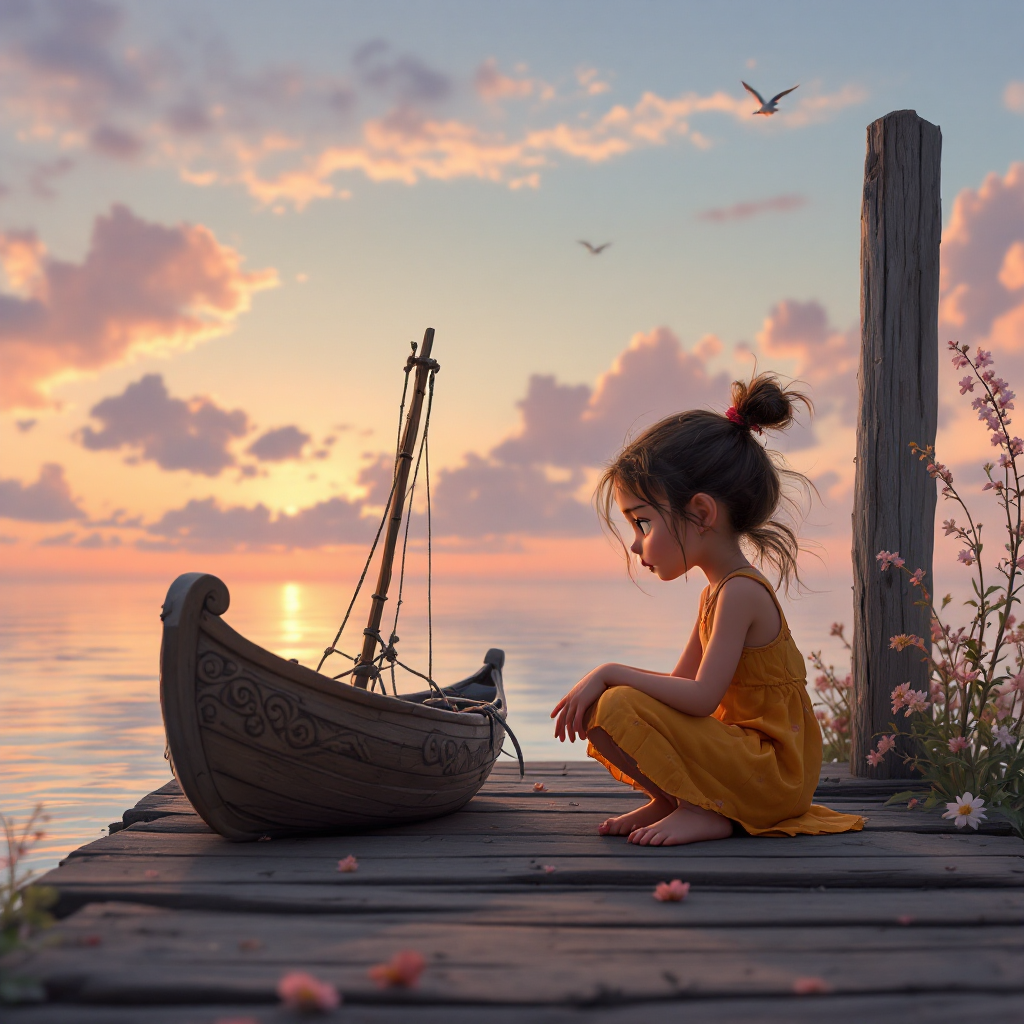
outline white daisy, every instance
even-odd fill
[[[984,808],[984,800],[980,797],[975,798],[970,792],[966,792],[954,801],[947,803],[947,810],[941,817],[954,820],[955,824],[959,829],[969,825],[977,831],[980,821],[987,818]]]

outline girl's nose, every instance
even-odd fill
[[[637,555],[641,555],[643,551],[643,545],[641,540],[635,539],[630,548],[631,552]]]

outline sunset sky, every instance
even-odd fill
[[[166,576],[197,567],[272,580],[349,574],[371,537],[390,461],[407,344],[433,325],[439,373],[431,448],[439,565],[452,574],[618,573],[588,501],[596,473],[631,431],[682,407],[726,408],[729,381],[757,364],[806,381],[819,415],[780,444],[823,494],[810,523],[836,587],[847,574],[859,324],[859,216],[866,124],[894,109],[910,108],[942,127],[944,236],[940,334],[994,349],[999,371],[1017,388],[1024,377],[1024,8],[1015,3],[403,3],[0,0],[0,573],[10,580],[73,574]],[[942,359],[940,453],[971,480],[988,442]],[[755,117],[741,78],[768,95],[800,83],[773,118]],[[577,240],[613,245],[592,257]]]

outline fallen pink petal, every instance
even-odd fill
[[[277,993],[282,1002],[288,1007],[305,1012],[313,1012],[324,1011],[336,1008],[341,1000],[336,988],[331,984],[322,982],[307,972],[293,971],[282,976],[277,985]]]
[[[375,965],[369,969],[368,976],[381,988],[395,987],[410,988],[417,985],[426,965],[426,958],[416,950],[399,951],[389,962]]]
[[[829,993],[833,991],[833,986],[820,977],[814,976],[804,976],[795,979],[792,986],[792,990],[795,994],[802,995],[822,993]]]
[[[358,863],[357,858],[353,855],[349,855],[338,861],[337,867],[337,871],[341,873],[351,873],[358,870]]]
[[[544,873],[546,874],[550,874],[556,871],[556,865],[550,865],[546,864],[541,866]]]
[[[159,877],[160,873],[159,871],[153,869],[149,869],[144,871],[144,876],[149,879],[154,879]]]
[[[547,786],[542,782],[534,782],[533,787],[534,791],[541,792],[545,791]]]
[[[685,883],[678,879],[674,879],[669,882],[661,882],[656,885],[653,895],[655,899],[661,902],[679,902],[685,900],[690,890],[690,883]]]

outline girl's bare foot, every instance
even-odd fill
[[[687,805],[678,807],[659,821],[636,829],[629,834],[628,841],[637,845],[670,846],[726,838],[732,835],[732,822],[727,818],[717,813]]]
[[[652,798],[648,804],[622,815],[608,818],[598,826],[598,834],[603,835],[623,835],[628,836],[636,829],[653,824],[665,818],[675,807],[675,803],[658,798]]]

